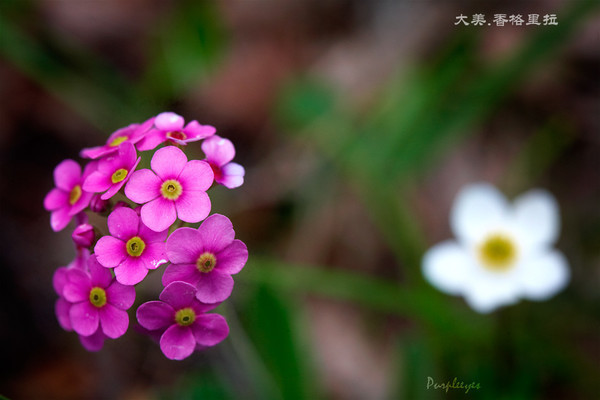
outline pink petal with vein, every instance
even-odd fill
[[[160,188],[163,181],[155,175],[150,169],[142,169],[134,172],[131,176],[125,187],[125,195],[131,200],[136,203],[141,204],[145,203],[154,199],[160,195]]]
[[[99,323],[99,316],[98,309],[90,304],[87,300],[73,305],[70,309],[69,314],[73,329],[77,333],[84,336],[90,336],[98,329]]]
[[[224,317],[218,314],[204,314],[202,315],[198,315],[192,326],[192,331],[197,343],[203,346],[213,346],[219,343],[227,337],[229,333],[229,328]]]
[[[210,212],[211,204],[208,194],[206,192],[198,191],[186,191],[185,188],[183,192],[175,202],[175,206],[177,211],[177,216],[183,221],[191,223],[195,223],[200,221],[207,217]]]
[[[142,206],[141,211],[141,218],[143,223],[149,228],[157,232],[163,231],[169,228],[174,223],[177,218],[177,214],[174,202],[163,197],[159,197]]]
[[[223,301],[228,298],[231,294],[234,284],[233,278],[230,275],[221,273],[216,269],[207,274],[202,274],[200,280],[197,285],[198,292],[197,290],[196,298],[203,303],[214,303]]]
[[[129,320],[127,312],[119,309],[110,304],[107,304],[100,308],[98,313],[99,313],[100,324],[102,328],[103,333],[110,338],[115,339],[123,335],[127,330],[129,324]]]
[[[177,178],[187,162],[187,157],[183,151],[176,147],[172,146],[166,146],[156,151],[151,160],[151,168],[162,180],[175,179]]]
[[[97,260],[101,265],[107,268],[113,268],[120,264],[128,255],[125,248],[126,243],[123,241],[111,236],[104,236],[99,239],[94,249]]]
[[[167,358],[175,360],[181,360],[192,354],[195,349],[196,343],[194,336],[190,327],[182,327],[176,324],[170,326],[161,337],[160,342],[160,346],[162,351]]]
[[[151,301],[141,305],[136,312],[137,319],[141,326],[150,330],[154,330],[163,329],[173,324],[175,311],[171,306],[161,301]]]

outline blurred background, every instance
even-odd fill
[[[398,399],[472,398],[477,399],[597,399],[600,363],[600,3],[591,0],[489,1],[234,0],[226,1],[90,0],[1,0],[0,5],[0,261],[0,394],[13,399]],[[233,296],[216,310],[228,319],[232,333],[223,343],[180,362],[167,360],[151,340],[136,331],[133,317],[128,334],[96,353],[85,352],[75,334],[62,331],[54,315],[53,272],[75,257],[69,229],[53,234],[42,200],[53,185],[52,169],[65,158],[79,159],[79,149],[103,144],[112,131],[168,110],[216,127],[219,135],[231,139],[247,172],[244,186],[234,190],[212,189],[213,212],[225,213],[250,251],[249,263],[237,277]],[[490,181],[511,198],[533,187],[544,187],[556,196],[561,208],[562,230],[557,246],[568,258],[573,276],[567,288],[547,302],[521,302],[488,315],[477,314],[460,298],[443,295],[423,280],[420,259],[429,247],[452,236],[447,217],[455,195],[464,183]],[[495,13],[555,15],[558,25],[455,26],[458,15],[484,14],[489,23]],[[438,382],[459,381],[480,383],[480,390],[426,390],[428,376]],[[137,304],[156,298],[161,289],[159,272],[138,287]],[[199,144],[186,147],[189,157],[202,158]]]

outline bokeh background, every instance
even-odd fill
[[[600,3],[591,0],[485,1],[239,0],[235,1],[65,0],[0,0],[0,261],[0,394],[13,399],[423,399],[447,398],[502,399],[597,399],[600,355]],[[102,144],[112,131],[167,110],[215,127],[237,147],[236,161],[246,166],[246,182],[240,189],[213,189],[213,211],[227,214],[250,251],[250,261],[237,277],[233,296],[218,309],[228,320],[232,333],[222,344],[180,362],[166,360],[155,343],[135,331],[133,318],[129,332],[97,353],[85,352],[75,334],[62,331],[55,320],[52,273],[75,257],[68,229],[55,235],[41,201],[53,186],[52,169],[64,158],[78,159],[80,148]],[[568,258],[573,276],[566,290],[546,302],[523,302],[487,315],[476,314],[459,298],[443,295],[424,281],[420,268],[422,254],[435,243],[451,237],[447,216],[455,195],[464,183],[490,181],[511,197],[533,187],[544,187],[555,195],[561,207],[562,231],[557,246]],[[482,13],[490,23],[494,14],[557,14],[557,26],[455,26],[456,16]],[[480,383],[481,390],[426,390],[428,375],[439,383],[454,380]],[[138,302],[154,299],[160,291],[160,277],[155,274],[138,291]],[[200,146],[189,145],[187,153],[201,159]]]

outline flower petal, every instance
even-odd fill
[[[514,304],[519,300],[520,290],[519,286],[514,277],[514,271],[508,271],[507,273],[499,272],[492,272],[479,267],[472,275],[463,292],[466,301],[474,310],[480,313],[488,313],[499,307]]]
[[[156,232],[148,228],[141,220],[139,227],[138,235],[146,244],[156,242],[163,242],[167,239],[168,233],[168,228],[162,231]]]
[[[54,188],[48,193],[44,199],[44,208],[49,211],[55,210],[68,205],[69,196],[67,192],[57,188]]]
[[[209,139],[204,140],[201,147],[206,156],[206,159],[212,163],[216,164],[218,166],[222,166],[231,161],[235,155],[235,149],[232,142],[229,140],[216,135],[212,135]]]
[[[195,348],[196,344],[194,336],[190,327],[182,327],[176,324],[171,325],[160,338],[160,346],[162,351],[167,358],[175,360],[181,360],[191,355]]]
[[[69,314],[73,330],[79,334],[85,336],[92,335],[98,329],[99,323],[99,318],[98,309],[91,305],[88,301],[73,304],[69,311]]]
[[[185,227],[176,229],[167,239],[166,244],[166,250],[168,259],[174,264],[183,264],[187,263],[191,264],[195,264],[201,253],[205,251],[205,249],[201,233],[196,229]]]
[[[446,241],[432,247],[425,253],[422,263],[423,273],[427,281],[440,290],[449,294],[458,294],[462,292],[472,273],[474,267],[472,258],[464,248],[454,241]]]
[[[107,190],[112,184],[110,177],[110,175],[100,171],[95,171],[87,177],[82,186],[82,189],[88,192],[94,193],[103,192]]]
[[[184,125],[184,118],[175,113],[171,112],[163,112],[156,116],[154,123],[157,129],[168,131],[174,131],[181,130]]]
[[[218,183],[230,189],[236,188],[242,185],[244,181],[245,170],[244,167],[239,164],[231,162],[221,167],[222,175],[221,173],[221,178],[217,180]]]
[[[107,221],[108,228],[111,235],[123,241],[127,241],[138,234],[140,218],[135,211],[128,207],[119,207],[110,214]]]
[[[80,155],[82,158],[95,159],[117,152],[117,148],[104,145],[102,146],[98,146],[90,148],[85,148],[81,150]]]
[[[102,331],[102,329],[98,329],[95,333],[89,336],[84,336],[80,335],[79,338],[82,345],[86,350],[94,352],[102,349],[106,336]]]
[[[110,186],[106,192],[102,194],[100,198],[103,200],[108,200],[112,198],[121,188],[125,183],[124,181]]]
[[[59,323],[62,328],[67,331],[72,331],[73,329],[70,320],[69,314],[72,303],[68,302],[68,301],[61,297],[56,301],[55,306],[55,312]]]
[[[132,143],[137,143],[140,139],[144,138],[147,133],[153,128],[155,117],[151,117],[138,126],[135,130],[133,134],[131,139]]]
[[[51,212],[50,221],[51,228],[56,232],[57,232],[65,228],[70,222],[72,217],[69,213],[69,207],[64,207],[55,210]]]
[[[554,197],[549,192],[538,189],[529,191],[515,199],[514,208],[515,223],[518,229],[519,235],[519,242],[523,247],[532,248],[540,248],[552,245],[558,237],[560,226],[558,205]]]
[[[120,309],[125,310],[129,309],[133,304],[135,300],[136,294],[134,286],[123,285],[118,282],[114,282],[106,289],[107,301],[114,306]]]
[[[148,273],[148,269],[146,268],[143,260],[139,258],[135,257],[128,257],[114,269],[115,275],[116,280],[120,283],[124,285],[136,285],[144,279]]]
[[[63,295],[64,286],[68,283],[68,268],[64,267],[59,267],[53,275],[53,287],[55,291],[59,296]]]
[[[80,184],[81,180],[81,174],[82,170],[79,164],[73,160],[67,159],[57,165],[53,172],[54,177],[54,181],[57,187],[69,193],[75,185]]]
[[[524,293],[523,296],[534,300],[544,300],[549,298],[554,295],[566,286],[570,279],[570,272],[568,262],[560,251],[550,251],[536,257],[523,261],[522,266],[518,272],[517,277]]]
[[[166,141],[166,132],[155,128],[150,129],[136,145],[138,150],[143,151],[151,150],[155,148],[162,143]]]
[[[94,193],[83,191],[79,199],[76,203],[72,205],[70,210],[69,211],[69,215],[74,215],[78,213],[84,209],[88,206]]]
[[[210,251],[216,253],[221,251],[234,242],[235,232],[230,219],[223,215],[219,214],[214,214],[204,220],[198,230],[200,234],[200,240],[205,251]]]
[[[154,243],[146,243],[146,247],[143,253],[140,257],[141,260],[143,260],[145,268],[151,270],[158,268],[159,266],[168,262],[165,249],[166,245],[162,242],[156,242]]]
[[[202,274],[200,280],[197,285],[197,290],[196,297],[200,302],[207,303],[214,303],[223,301],[230,296],[234,285],[234,280],[230,275],[222,273],[215,269],[209,273]]]
[[[136,316],[138,321],[141,326],[147,329],[152,330],[164,329],[173,324],[174,320],[175,310],[168,304],[161,301],[151,301],[140,305],[136,312]]]
[[[127,141],[119,145],[119,160],[117,165],[120,167],[125,167],[125,168],[133,166],[136,162],[137,153],[134,146],[131,142]]]
[[[163,197],[159,197],[142,206],[140,215],[143,222],[147,227],[157,232],[163,231],[169,228],[174,223],[177,218],[177,214],[174,202]]]
[[[107,304],[99,309],[99,318],[103,333],[110,338],[115,339],[123,335],[127,330],[129,324],[129,320],[127,312],[116,307],[110,304]]]
[[[485,183],[467,185],[460,191],[455,200],[451,211],[450,220],[451,227],[458,240],[467,243],[474,243],[481,240],[489,231],[503,225],[507,220],[509,210],[509,206],[503,195],[492,185]]]
[[[192,331],[197,343],[203,346],[213,346],[219,343],[227,337],[229,333],[229,327],[224,317],[218,314],[204,314],[202,315],[198,315],[192,326]]]
[[[183,130],[187,137],[193,139],[187,141],[194,141],[212,136],[216,132],[216,128],[212,126],[208,125],[201,125],[195,120],[188,123]]]
[[[198,191],[187,191],[185,189],[178,199],[174,202],[177,212],[178,218],[185,222],[194,223],[201,221],[209,215],[211,207],[211,203],[208,195],[206,192]]]
[[[178,177],[188,160],[184,152],[178,148],[173,146],[166,146],[156,151],[151,160],[151,168],[162,180],[175,179]]]
[[[132,201],[139,204],[145,203],[154,199],[160,195],[160,187],[162,183],[161,179],[149,169],[142,169],[134,172],[131,176],[125,187],[125,195]]]
[[[99,264],[95,255],[93,255],[88,258],[87,264],[89,269],[90,277],[90,283],[92,287],[96,287],[107,288],[110,284],[112,280],[112,276],[109,270],[105,268],[100,264]]]
[[[207,191],[211,186],[214,179],[214,175],[211,167],[207,162],[199,160],[191,160],[184,167],[179,175],[178,179],[181,183],[185,191]]]
[[[86,273],[81,270],[72,269],[68,273],[68,281],[65,285],[63,289],[63,295],[67,301],[74,303],[77,302],[88,301],[91,288],[90,278]]]
[[[191,284],[181,281],[175,281],[175,282],[168,284],[159,296],[160,300],[172,306],[174,310],[178,310],[182,308],[190,306],[194,301],[196,294],[196,288]]]
[[[98,241],[94,249],[97,261],[103,266],[107,268],[114,268],[123,262],[128,255],[125,248],[125,242],[114,237],[110,236],[103,236]]]
[[[231,275],[240,272],[245,265],[248,259],[248,250],[246,244],[239,240],[234,240],[228,247],[218,254],[216,268],[221,272]]]
[[[196,287],[198,283],[201,278],[201,274],[198,270],[195,265],[191,264],[171,264],[166,268],[162,278],[162,282],[165,287],[172,283],[179,281],[184,282]]]

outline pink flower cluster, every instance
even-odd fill
[[[133,124],[114,132],[103,146],[83,149],[80,156],[91,160],[83,169],[75,160],[64,160],[54,170],[55,186],[44,199],[44,207],[51,213],[50,224],[54,232],[66,228],[74,217],[76,222],[72,237],[77,253],[75,258],[68,266],[59,268],[54,274],[53,285],[59,297],[55,309],[58,321],[63,329],[77,333],[83,346],[90,351],[99,351],[107,338],[115,339],[125,334],[129,326],[129,310],[136,302],[136,287],[153,271],[162,270],[162,283],[164,287],[157,300],[145,302],[137,308],[136,316],[138,324],[153,337],[159,338],[161,351],[170,359],[181,360],[198,350],[217,344],[227,337],[230,329],[222,315],[208,313],[231,295],[234,283],[232,276],[241,271],[248,259],[248,250],[243,242],[236,239],[232,223],[225,215],[211,214],[211,201],[207,192],[214,184],[233,189],[243,184],[245,170],[241,165],[231,162],[236,152],[231,141],[215,135],[216,128],[193,121],[186,124],[181,116],[171,112],[164,112],[140,124]],[[182,148],[201,139],[205,160],[189,160]],[[150,169],[138,168],[146,152],[151,152]],[[98,232],[109,232],[102,237]]]

